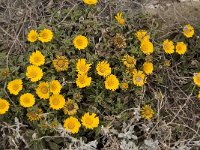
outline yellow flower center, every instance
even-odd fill
[[[74,123],[68,123],[68,128],[71,130],[75,128],[75,127]]]
[[[106,69],[104,67],[100,67],[99,70],[101,73],[104,73]]]
[[[6,104],[4,103],[0,103],[0,109],[4,109],[6,106]]]
[[[32,34],[30,38],[34,40],[37,39],[37,34]]]
[[[82,84],[84,84],[86,79],[85,78],[84,76],[80,76],[79,78],[79,82]]]
[[[42,87],[41,88],[41,92],[44,94],[48,93],[48,87],[44,86]]]
[[[109,79],[107,83],[108,85],[109,86],[113,86],[114,82],[111,78],[110,81]]]
[[[24,104],[25,103],[30,103],[30,98],[26,97],[23,99]]]
[[[34,57],[34,62],[40,62],[41,61],[41,57],[37,56]]]
[[[57,61],[57,65],[61,68],[65,67],[65,60],[60,59]]]
[[[82,46],[83,44],[83,40],[82,39],[78,39],[77,38],[76,43],[78,46]]]
[[[58,88],[57,87],[56,84],[52,84],[51,86],[51,90],[54,91]]]
[[[150,109],[146,109],[144,112],[145,115],[148,116],[152,114]]]
[[[52,100],[52,104],[55,105],[59,105],[59,99],[55,98]]]
[[[30,72],[31,78],[33,78],[37,77],[37,72],[33,71]]]
[[[68,111],[71,111],[75,108],[73,103],[68,103],[67,106]]]
[[[87,66],[85,64],[81,64],[79,68],[82,72],[87,72]]]
[[[44,32],[43,33],[42,32],[40,36],[44,39],[48,39],[48,33]]]
[[[142,80],[143,79],[139,76],[136,77],[136,82],[141,82]]]
[[[14,89],[12,90],[16,90],[15,91],[19,89],[19,84],[14,84],[12,88]]]
[[[93,124],[93,120],[91,118],[87,117],[85,121],[87,123],[85,124],[92,125]]]
[[[133,59],[130,57],[127,58],[127,63],[130,64],[134,64],[134,59]]]

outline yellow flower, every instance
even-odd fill
[[[58,80],[52,80],[50,83],[50,92],[52,92],[54,94],[59,94],[61,90],[62,86]]]
[[[148,31],[142,30],[140,30],[135,33],[135,34],[137,38],[140,42],[144,40],[148,40],[147,41],[151,38],[150,37],[147,32]]]
[[[37,41],[38,37],[38,34],[36,30],[31,30],[28,34],[27,40],[30,42],[33,42]]]
[[[126,40],[123,35],[117,33],[115,37],[113,37],[113,41],[115,46],[120,49],[121,48],[125,48],[126,46]]]
[[[133,83],[137,86],[143,86],[146,81],[146,78],[144,73],[142,72],[144,71],[138,71],[134,74],[133,75]]]
[[[79,50],[85,49],[88,45],[88,40],[85,36],[79,35],[75,37],[73,41],[73,43],[76,49],[77,48]]]
[[[143,53],[147,55],[151,55],[149,54],[153,53],[153,46],[152,42],[151,42],[148,40],[142,40],[141,42],[141,46],[140,47]]]
[[[43,76],[43,72],[42,69],[37,66],[31,65],[27,67],[26,75],[28,79],[29,78],[31,82],[35,82],[40,80]]]
[[[66,71],[68,68],[69,63],[65,56],[56,56],[56,59],[53,60],[53,65],[57,72]]]
[[[77,103],[70,99],[68,99],[65,103],[65,105],[63,109],[65,115],[66,114],[71,115],[75,115],[77,112],[78,108],[79,108]]]
[[[170,54],[174,53],[174,45],[173,41],[171,41],[167,39],[163,42],[163,48],[165,52],[165,53]]]
[[[81,125],[77,118],[70,116],[70,117],[64,120],[64,128],[68,131],[74,134],[79,132],[79,127],[80,129]]]
[[[32,107],[35,103],[35,98],[33,94],[29,93],[26,93],[20,96],[20,105],[24,107]]]
[[[40,31],[38,39],[39,40],[43,43],[46,42],[50,42],[52,40],[53,36],[53,32],[51,30],[47,29],[44,29]]]
[[[81,74],[87,74],[88,70],[89,71],[91,64],[87,64],[86,61],[86,59],[78,59],[78,62],[76,64],[76,68],[78,73]]]
[[[49,86],[48,82],[40,82],[37,88],[36,89],[36,93],[40,99],[48,99],[50,95],[49,92]]]
[[[143,65],[143,70],[145,74],[148,74],[146,75],[152,74],[153,70],[153,64],[149,62],[145,62]]]
[[[187,50],[187,45],[183,42],[177,42],[176,48],[176,52],[181,55],[182,54],[184,54]]]
[[[193,79],[195,84],[200,87],[200,71],[199,73],[195,73]]]
[[[34,108],[27,111],[29,112],[25,115],[29,118],[27,119],[31,121],[36,121],[41,120],[43,116],[43,112],[41,108],[35,108],[37,109]]]
[[[57,128],[59,124],[60,123],[56,120],[54,120],[50,123],[50,127],[53,128]]]
[[[119,88],[119,81],[115,75],[111,74],[112,75],[107,76],[105,81],[104,84],[105,82],[105,87],[106,89],[114,91]]]
[[[141,117],[145,119],[149,120],[153,117],[154,113],[154,112],[150,105],[144,105],[141,110]]]
[[[185,25],[183,29],[183,34],[188,38],[189,38],[193,37],[194,33],[194,28],[189,24],[187,25]]]
[[[136,58],[135,60],[134,56],[129,56],[131,55],[126,54],[123,58],[122,60],[125,66],[129,68],[134,68],[136,64]]]
[[[88,111],[87,113],[84,114],[81,119],[82,125],[86,127],[84,128],[91,129],[98,127],[99,123],[99,117],[95,115],[97,114],[93,113],[90,115]]]
[[[106,61],[102,61],[98,63],[96,69],[96,70],[98,74],[98,75],[106,77],[107,76],[111,74],[111,68],[108,62]]]
[[[9,109],[10,105],[8,101],[4,99],[0,98],[0,115],[5,114]]]
[[[14,80],[9,82],[7,86],[8,91],[9,89],[10,94],[17,95],[18,95],[18,93],[22,90],[23,86],[23,83],[21,79],[16,79]]]
[[[57,94],[53,95],[52,95],[49,100],[50,107],[53,109],[58,110],[63,108],[65,104],[65,100],[63,95]]]
[[[122,90],[127,90],[129,86],[128,83],[123,82],[123,84],[122,82],[120,86]]]
[[[78,74],[78,76],[76,80],[76,84],[79,88],[83,88],[89,86],[90,86],[92,78],[87,76],[86,74]]]
[[[122,12],[118,12],[116,16],[115,17],[115,18],[119,24],[123,26],[125,23],[125,19],[121,16],[123,15]]]
[[[126,68],[125,72],[126,70],[126,74],[127,73],[132,75],[136,73],[137,73],[137,69],[135,68]]]
[[[36,66],[40,66],[44,64],[45,62],[45,58],[43,54],[42,56],[42,53],[40,51],[36,50],[36,52],[34,52],[31,54],[29,59],[30,63]]]
[[[84,3],[90,5],[95,5],[97,2],[97,0],[83,0]]]
[[[198,98],[200,101],[200,90],[198,94]]]

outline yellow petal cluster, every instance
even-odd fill
[[[99,117],[95,115],[97,114],[93,113],[90,115],[88,111],[87,113],[84,114],[81,119],[82,125],[86,127],[84,128],[91,129],[98,127],[99,123]]]

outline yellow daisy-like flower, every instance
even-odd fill
[[[111,69],[110,64],[106,61],[102,61],[98,63],[96,69],[96,70],[98,74],[98,75],[106,77],[107,76],[111,74]]]
[[[28,120],[33,121],[37,121],[41,120],[43,116],[43,112],[41,108],[35,108],[37,109],[34,108],[27,111],[29,112],[25,115],[28,117]]]
[[[143,65],[143,69],[144,73],[148,75],[152,74],[154,67],[153,69],[153,64],[150,62],[145,62]]]
[[[199,73],[195,73],[193,79],[194,83],[198,86],[200,87],[200,71]]]
[[[50,107],[53,109],[58,110],[63,108],[65,104],[65,100],[63,95],[57,94],[53,95],[52,95],[49,100]]]
[[[165,53],[170,54],[174,53],[174,47],[175,49],[173,41],[171,41],[167,39],[163,42],[163,45],[162,45],[165,52]]]
[[[9,109],[10,105],[8,101],[4,99],[0,98],[0,115],[5,114]]]
[[[153,44],[153,43],[148,40],[142,40],[141,43],[140,48],[144,54],[149,55],[152,53],[153,53],[153,47],[154,49]]]
[[[50,83],[50,92],[52,92],[54,94],[59,94],[61,90],[62,86],[58,80],[52,80]]]
[[[111,74],[112,75],[107,76],[105,82],[104,80],[105,86],[106,89],[114,91],[119,88],[119,81],[115,75]]]
[[[84,3],[88,5],[95,5],[97,2],[97,0],[83,0]]]
[[[89,86],[90,86],[92,78],[87,76],[86,74],[78,74],[78,76],[76,80],[76,84],[79,88],[83,88]]]
[[[135,60],[134,56],[129,56],[131,55],[126,54],[123,58],[122,60],[125,66],[129,68],[134,68],[136,64],[136,58]]]
[[[40,82],[37,88],[36,89],[36,93],[40,99],[48,99],[50,95],[49,92],[49,83],[47,82]]]
[[[138,71],[134,74],[133,75],[133,83],[137,86],[143,86],[146,81],[146,78],[144,73],[142,72],[144,71]]]
[[[18,95],[18,93],[22,90],[23,86],[23,83],[21,79],[16,79],[14,80],[9,82],[7,86],[8,91],[9,89],[10,94],[17,95]]]
[[[83,49],[87,48],[88,44],[89,43],[87,38],[85,36],[79,35],[74,38],[73,43],[76,49],[77,48],[79,50],[83,50]]]
[[[74,134],[79,132],[79,127],[80,129],[81,125],[77,118],[70,116],[70,117],[64,120],[64,128],[68,131]]]
[[[183,28],[183,34],[188,38],[189,38],[193,37],[194,33],[194,29],[189,23],[187,26],[186,24]]]
[[[75,115],[77,112],[78,108],[79,108],[77,103],[70,99],[68,99],[65,103],[65,105],[63,109],[65,115],[66,114],[71,115]]]
[[[56,59],[53,60],[53,65],[57,72],[66,71],[68,68],[69,62],[66,58],[65,56],[56,56]]]
[[[137,73],[137,69],[135,68],[126,68],[125,72],[132,75],[136,73]]]
[[[36,82],[40,80],[43,76],[43,72],[42,69],[37,66],[31,65],[27,67],[26,75],[28,79],[29,78],[31,82]]]
[[[154,112],[150,105],[144,105],[141,110],[141,117],[145,119],[149,120],[153,117],[154,113]]]
[[[176,52],[181,55],[182,55],[183,53],[184,55],[187,50],[187,45],[183,42],[177,42],[176,47]]]
[[[30,63],[36,66],[40,66],[44,64],[45,62],[45,58],[43,54],[42,56],[42,53],[40,51],[36,50],[36,52],[34,52],[31,54],[29,59]]]
[[[99,117],[95,115],[97,114],[93,113],[90,115],[88,111],[87,113],[84,114],[81,119],[82,125],[86,127],[84,128],[91,129],[98,127],[99,123]]]
[[[122,25],[123,27],[125,24],[125,19],[121,16],[123,16],[123,13],[122,12],[118,12],[116,16],[115,17],[116,21],[117,19],[118,24]]]
[[[76,68],[78,73],[81,74],[85,74],[89,71],[91,64],[87,64],[86,61],[86,59],[78,59],[78,62],[76,64]]]
[[[32,107],[35,103],[35,98],[33,94],[29,93],[26,93],[20,96],[20,105],[24,107]]]
[[[38,40],[38,36],[39,36],[36,30],[32,30],[28,33],[27,40],[30,42],[34,42]]]
[[[49,42],[52,40],[53,36],[53,32],[51,30],[47,29],[44,29],[40,31],[39,35],[38,40],[42,42],[42,43]]]
[[[129,86],[128,83],[123,82],[123,83],[120,84],[121,89],[123,90],[127,90]]]
[[[148,31],[142,30],[140,30],[135,33],[135,34],[137,38],[140,42],[144,40],[148,40],[147,41],[151,38],[150,37],[147,32]]]

